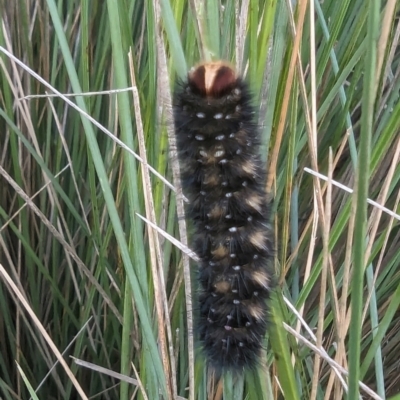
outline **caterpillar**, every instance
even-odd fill
[[[240,371],[247,367],[254,368],[259,362],[263,339],[267,328],[267,301],[272,285],[272,266],[273,244],[271,228],[269,221],[269,206],[265,189],[265,172],[260,160],[259,151],[260,140],[255,120],[255,109],[251,102],[251,94],[248,86],[228,63],[218,61],[198,65],[189,72],[186,80],[181,82],[175,92],[173,104],[177,146],[183,190],[189,200],[187,215],[193,222],[193,247],[201,260],[198,267],[199,293],[199,316],[196,325],[202,347],[209,365],[219,371],[233,370]]]

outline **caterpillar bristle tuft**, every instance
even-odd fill
[[[190,71],[186,80],[179,85],[174,97],[174,116],[183,190],[188,198],[187,216],[193,223],[193,246],[200,259],[198,274],[200,290],[199,299],[199,316],[195,325],[207,360],[211,367],[219,371],[233,370],[241,371],[245,368],[255,368],[258,364],[267,327],[268,308],[267,303],[273,280],[272,258],[273,254],[273,237],[269,219],[270,207],[265,190],[265,172],[259,156],[259,133],[254,120],[255,112],[248,86],[227,62],[218,61],[200,64]]]

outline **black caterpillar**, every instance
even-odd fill
[[[180,161],[182,186],[190,202],[187,212],[194,224],[194,249],[200,257],[199,278],[201,289],[199,297],[199,318],[197,325],[200,339],[209,364],[218,370],[241,370],[245,367],[254,368],[258,362],[266,329],[267,309],[266,301],[271,290],[273,245],[271,228],[268,221],[269,207],[265,190],[265,175],[259,157],[259,135],[254,120],[255,112],[247,84],[238,77],[232,67],[222,62],[213,62],[200,65],[190,71],[186,82],[181,82],[174,98],[174,114],[178,152]]]

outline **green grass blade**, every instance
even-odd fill
[[[362,331],[361,318],[363,303],[362,296],[363,296],[365,260],[364,261],[366,233],[368,188],[370,165],[372,132],[376,86],[375,76],[376,58],[376,50],[379,22],[380,1],[370,0],[369,5],[368,31],[367,38],[368,48],[365,63],[364,90],[362,101],[361,134],[356,183],[356,209],[354,239],[353,260],[354,270],[353,268],[351,302],[352,306],[349,336],[349,388],[346,398],[353,400],[359,397],[360,362],[361,348],[361,335]]]
[[[21,367],[17,364],[17,367],[22,377],[24,382],[27,387],[32,399],[35,400],[39,400],[39,398],[36,394],[31,384],[30,383]]]
[[[271,324],[269,328],[271,346],[274,353],[274,356],[277,368],[279,382],[286,399],[296,400],[300,400],[300,397],[297,386],[293,367],[289,350],[290,348],[286,332],[283,327],[283,318],[281,310],[280,302],[278,299],[279,294],[273,292],[271,299]]]

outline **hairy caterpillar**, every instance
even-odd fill
[[[266,328],[267,307],[266,302],[270,291],[272,274],[271,258],[273,253],[272,234],[268,220],[269,208],[265,191],[265,175],[259,157],[259,137],[254,120],[254,109],[247,84],[238,76],[230,65],[222,62],[212,62],[199,65],[189,72],[187,81],[181,82],[174,98],[174,114],[178,152],[180,161],[182,186],[190,202],[187,213],[194,225],[194,249],[200,257],[199,274],[200,289],[199,302],[199,320],[197,324],[200,340],[209,364],[219,370],[240,370],[244,367],[254,367],[258,361]]]

